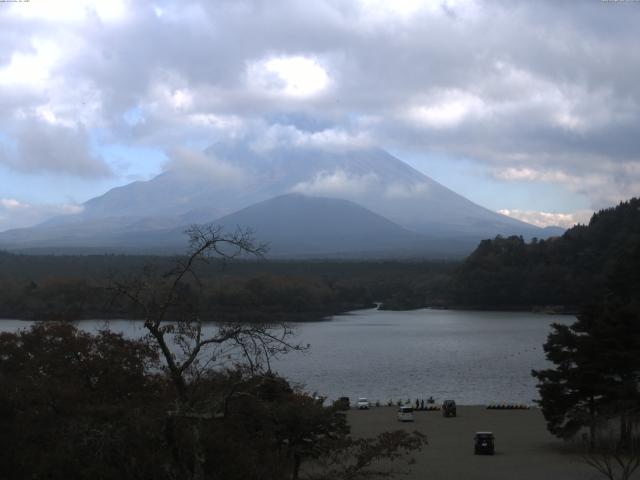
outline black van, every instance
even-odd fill
[[[442,415],[445,417],[456,417],[456,404],[454,400],[445,400],[442,405]]]
[[[476,432],[474,438],[474,454],[484,454],[493,455],[495,450],[494,443],[494,436],[492,432]]]

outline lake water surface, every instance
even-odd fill
[[[297,342],[311,345],[307,351],[289,354],[273,363],[274,369],[309,392],[315,392],[333,399],[342,396],[356,397],[365,396],[372,401],[424,398],[433,395],[437,402],[449,397],[461,404],[485,404],[495,402],[531,403],[538,395],[530,371],[548,366],[542,347],[552,323],[571,324],[575,317],[526,313],[441,310],[422,309],[403,312],[363,310],[333,317],[330,321],[294,324]],[[109,328],[133,337],[143,335],[142,322],[122,321],[109,321]],[[0,331],[10,331],[29,325],[26,321],[0,320]],[[96,330],[105,326],[105,321],[82,321],[78,325],[85,330]]]

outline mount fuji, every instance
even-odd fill
[[[212,222],[232,228],[238,226],[254,229],[260,241],[270,242],[275,256],[332,256],[339,255],[451,257],[468,254],[481,239],[503,234],[542,238],[559,233],[560,229],[543,229],[483,208],[426,176],[382,149],[325,149],[306,146],[291,147],[254,145],[239,141],[216,143],[201,153],[184,150],[175,151],[164,172],[148,181],[139,181],[115,188],[84,203],[82,213],[51,219],[37,226],[0,233],[0,248],[24,251],[96,251],[177,252],[185,250],[185,238],[179,233],[190,224]],[[385,232],[377,236],[370,232]]]

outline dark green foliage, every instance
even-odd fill
[[[597,423],[603,391],[600,362],[596,355],[596,347],[592,337],[580,331],[580,326],[575,324],[570,327],[554,323],[553,330],[544,346],[547,359],[554,364],[556,368],[532,372],[539,382],[540,404],[550,432],[561,438],[571,438],[584,427],[590,427],[593,436]]]
[[[35,325],[28,331],[0,335],[0,478],[10,480],[84,480],[166,480],[193,477],[194,429],[196,424],[204,454],[203,480],[280,480],[290,478],[308,478],[307,471],[320,475],[330,466],[332,475],[324,478],[345,478],[354,473],[362,474],[378,460],[395,460],[427,443],[421,435],[395,431],[375,439],[351,440],[344,416],[291,387],[286,380],[269,373],[256,374],[241,368],[225,371],[204,370],[187,384],[189,403],[187,411],[175,410],[179,404],[174,386],[159,364],[156,350],[144,342],[128,340],[106,331],[93,336],[67,324],[49,322]],[[327,460],[339,456],[344,464],[341,469]]]
[[[13,479],[54,478],[103,479],[132,478],[153,478],[159,471],[158,452],[148,451],[147,443],[163,437],[158,419],[164,413],[159,409],[164,393],[163,383],[152,371],[158,359],[155,351],[143,343],[123,339],[120,335],[106,332],[93,336],[64,324],[41,324],[19,334],[0,334],[0,470],[0,478]],[[134,471],[144,471],[146,476],[133,477]]]
[[[445,286],[454,264],[422,262],[290,262],[238,261],[224,265],[212,259],[209,265],[197,265],[198,281],[197,297],[189,297],[190,291],[181,292],[185,305],[196,300],[203,318],[223,318],[230,321],[256,320],[275,321],[297,321],[316,320],[328,315],[372,306],[374,301],[384,302],[387,308],[404,309],[444,303]],[[0,318],[71,320],[90,318],[140,318],[141,312],[123,298],[115,299],[110,287],[113,280],[124,281],[145,269],[164,273],[176,263],[174,258],[107,255],[101,256],[34,256],[0,253]]]
[[[540,403],[550,431],[560,437],[569,438],[585,427],[589,427],[593,441],[598,428],[605,425],[613,418],[621,418],[620,440],[624,442],[630,431],[627,431],[633,418],[637,420],[640,413],[640,309],[638,303],[620,304],[610,299],[603,306],[585,308],[571,327],[556,325],[544,346],[547,357],[556,368],[532,372],[539,381]]]
[[[453,304],[483,308],[507,308],[558,307],[565,310],[576,311],[590,301],[603,295],[614,270],[618,271],[618,283],[625,284],[632,276],[638,277],[640,238],[640,199],[635,198],[594,214],[588,226],[578,225],[568,230],[562,237],[526,242],[520,237],[497,237],[492,240],[484,240],[454,274],[451,284],[451,299]],[[627,270],[623,272],[617,265],[619,259],[625,259]]]
[[[629,245],[625,242],[625,249],[618,253],[619,257],[609,260],[609,273],[605,291],[599,302],[582,308],[577,321],[569,327],[556,324],[544,347],[548,359],[555,365],[554,369],[533,372],[540,382],[541,405],[550,431],[563,438],[571,437],[583,427],[590,427],[592,446],[596,440],[595,435],[598,429],[607,427],[613,418],[619,420],[619,442],[623,445],[628,443],[632,437],[633,427],[640,418],[640,277],[638,273],[640,254],[640,245]],[[591,303],[598,300],[591,297]]]

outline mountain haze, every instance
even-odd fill
[[[258,203],[217,220],[217,223],[230,230],[243,225],[251,225],[257,239],[269,243],[269,253],[273,255],[324,255],[328,253],[336,255],[399,254],[414,252],[426,243],[426,238],[402,228],[388,220],[352,202],[346,200],[306,196],[299,194],[288,194]]]
[[[213,145],[202,153],[182,150],[174,152],[165,172],[148,181],[139,181],[113,189],[86,202],[81,214],[55,218],[35,227],[0,233],[0,247],[12,249],[73,248],[174,248],[185,242],[180,233],[188,224],[210,222],[253,228],[262,240],[271,242],[278,255],[324,255],[389,251],[441,256],[444,250],[456,255],[466,254],[482,239],[498,235],[549,236],[545,230],[485,209],[450,190],[381,149],[349,149],[256,145],[245,142],[222,142]],[[374,231],[380,232],[376,242],[371,241]]]
[[[541,233],[538,228],[481,207],[438,183],[381,149],[327,150],[303,147],[276,147],[265,150],[257,150],[242,142],[216,143],[205,151],[205,155],[219,166],[233,166],[238,175],[231,184],[225,183],[224,175],[204,165],[205,161],[177,163],[176,167],[146,182],[137,182],[114,189],[85,203],[85,216],[152,216],[190,213],[195,217],[205,216],[211,220],[266,199],[292,192],[352,200],[402,226],[421,233],[451,235],[493,236],[498,233],[532,235]]]

